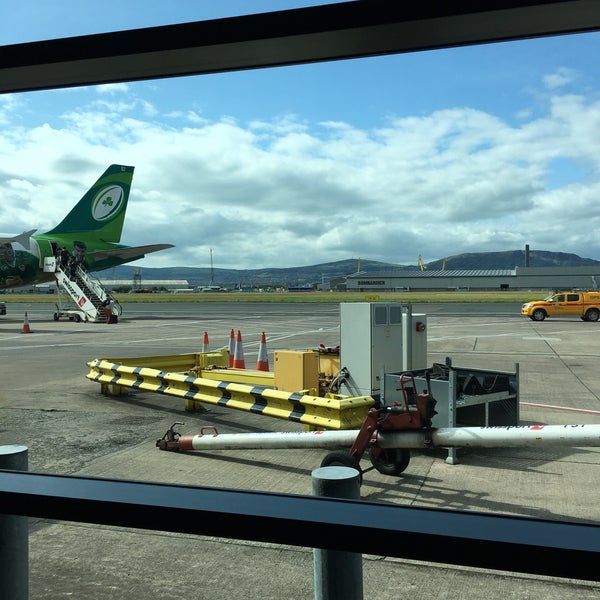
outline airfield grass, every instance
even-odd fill
[[[235,303],[327,303],[338,304],[344,302],[390,302],[413,303],[520,303],[537,299],[542,299],[548,295],[548,291],[543,290],[525,291],[474,291],[459,290],[455,291],[412,291],[369,293],[361,292],[268,292],[170,293],[148,293],[112,294],[119,303],[192,303],[226,302]],[[51,303],[56,301],[56,294],[28,293],[24,294],[11,293],[0,296],[0,300],[9,303]]]

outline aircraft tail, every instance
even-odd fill
[[[93,232],[94,236],[106,242],[118,243],[120,239],[133,176],[134,166],[111,165],[68,214],[59,225],[50,231],[46,232],[46,235],[56,235]]]

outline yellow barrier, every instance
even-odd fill
[[[223,369],[216,368],[212,369],[192,369],[188,371],[188,375],[193,375],[202,378],[220,381],[225,380],[229,382],[246,384],[255,386],[274,387],[274,373],[270,372],[251,369]]]
[[[127,358],[96,359],[87,364],[89,365],[97,360],[110,360],[113,365],[136,366],[142,364],[149,368],[157,369],[163,371],[183,372],[190,371],[196,368],[223,367],[227,367],[228,363],[228,353],[227,348],[219,351],[206,353],[195,353]]]
[[[118,395],[126,393],[128,388],[147,391],[184,398],[186,410],[195,410],[201,407],[201,403],[207,403],[302,423],[309,429],[358,429],[375,401],[370,396],[354,397],[335,396],[321,397],[300,392],[279,391],[263,385],[251,385],[196,376],[194,372],[202,365],[215,364],[214,360],[219,360],[220,353],[197,354],[127,359],[95,359],[87,363],[90,370],[86,377],[91,380],[100,383],[102,392],[106,394]],[[131,363],[151,364],[156,368],[136,366]],[[232,372],[241,375],[242,371],[237,370]],[[166,370],[166,366],[177,369]],[[224,377],[228,371],[221,371]],[[249,376],[257,372],[249,371]],[[262,372],[265,377],[270,374]]]

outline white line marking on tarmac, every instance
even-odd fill
[[[95,338],[88,339],[80,342],[73,342],[42,344],[37,344],[25,343],[16,345],[0,347],[0,352],[36,348],[50,348],[76,346],[95,346],[93,347],[118,345],[125,346],[144,344],[156,345],[162,342],[189,341],[200,344],[201,341],[198,335],[191,336],[182,336],[142,338],[125,340],[117,342]],[[322,333],[328,329],[320,328],[318,329],[308,330],[295,333],[289,333],[272,336],[274,337],[267,336],[268,343],[289,339],[299,336],[312,334],[318,332]],[[249,347],[258,346],[259,341],[244,341],[244,347]],[[22,333],[7,339],[21,339]],[[328,331],[337,331],[339,327],[335,326]],[[39,336],[46,335],[50,335],[50,333],[40,332]],[[217,348],[224,348],[228,346],[224,344]]]
[[[521,337],[516,333],[501,333],[497,334],[489,334],[485,335],[479,334],[472,334],[456,336],[450,336],[428,337],[428,341],[452,340],[469,339],[477,338],[480,339],[508,337]]]
[[[600,415],[600,411],[587,409],[582,409],[574,408],[552,405],[529,403],[520,402],[520,406],[527,406],[536,408],[540,408],[556,410],[568,412],[572,412],[589,414]]]

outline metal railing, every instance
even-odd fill
[[[600,524],[560,522],[529,518],[427,508],[419,508],[352,500],[143,482],[9,471],[0,471],[0,514],[4,514],[221,537],[354,552],[448,564],[593,581],[600,581],[600,572],[597,567],[600,556]]]

